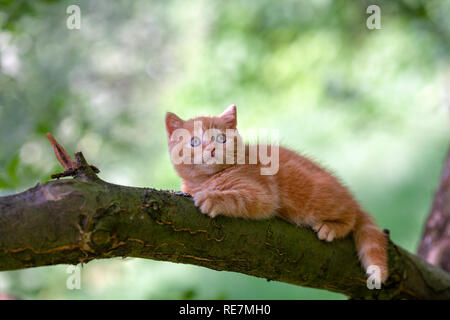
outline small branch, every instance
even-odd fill
[[[60,144],[56,140],[49,132],[46,135],[53,147],[55,155],[58,160],[65,170],[64,172],[51,175],[51,179],[58,179],[64,177],[82,175],[87,178],[87,177],[94,178],[94,175],[100,172],[100,171],[96,166],[88,165],[84,157],[81,152],[75,154],[75,164],[72,160],[70,156]],[[90,168],[91,170],[87,169]]]
[[[75,170],[76,167],[70,156],[68,154],[64,149],[55,139],[50,133],[47,133],[46,135],[53,147],[56,157],[65,170]]]

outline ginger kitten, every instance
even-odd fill
[[[235,105],[231,105],[219,117],[200,117],[185,121],[169,111],[165,119],[171,157],[175,169],[182,180],[182,191],[190,193],[201,212],[211,216],[222,215],[255,219],[268,218],[278,216],[297,225],[308,225],[316,232],[319,239],[332,242],[335,238],[341,238],[352,232],[360,259],[366,270],[371,266],[379,266],[381,274],[381,281],[385,282],[388,274],[387,257],[387,240],[384,234],[375,224],[370,216],[362,210],[350,192],[333,176],[308,159],[286,148],[270,146],[267,149],[269,156],[278,156],[279,166],[274,174],[267,173],[268,167],[267,161],[263,161],[260,154],[252,160],[250,151],[262,146],[244,146],[236,128],[237,122]]]

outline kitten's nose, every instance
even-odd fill
[[[211,157],[215,157],[215,149],[214,147],[211,151]]]

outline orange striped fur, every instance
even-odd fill
[[[255,219],[261,219],[278,216],[294,224],[310,226],[316,232],[319,239],[329,241],[344,237],[352,231],[360,259],[366,270],[371,264],[380,267],[382,283],[386,280],[388,273],[386,248],[387,242],[385,235],[375,224],[370,216],[362,210],[350,192],[332,175],[308,159],[288,149],[279,147],[279,171],[273,175],[260,175],[261,162],[254,164],[219,164],[173,164],[182,181],[182,190],[193,195],[195,203],[202,212],[211,216],[222,215]],[[233,104],[219,117],[201,117],[184,121],[171,112],[166,114],[166,128],[169,139],[170,152],[179,141],[173,138],[173,131],[180,128],[187,129],[193,136],[202,134],[194,131],[194,121],[201,121],[203,130],[214,128],[224,133],[226,129],[236,129],[236,108]],[[201,148],[209,153],[213,148],[209,141],[202,141]],[[246,160],[248,160],[249,146],[246,146]],[[224,155],[235,150],[228,151],[226,145]],[[193,159],[193,151],[190,151]]]

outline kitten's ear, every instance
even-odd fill
[[[235,104],[231,104],[219,117],[222,119],[227,123],[227,127],[231,129],[235,129],[237,125],[236,106]]]
[[[184,121],[178,117],[178,116],[173,113],[169,112],[167,112],[165,118],[166,130],[169,137],[170,137],[175,130],[183,127],[183,125]]]

